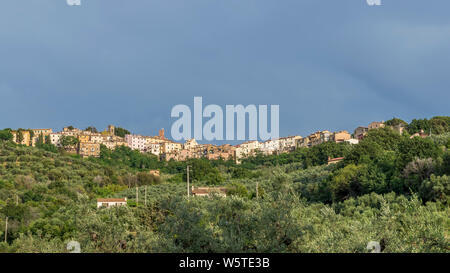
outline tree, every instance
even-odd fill
[[[45,144],[44,143],[44,136],[42,132],[39,136],[36,144],[39,145]]]
[[[79,141],[76,137],[72,136],[62,136],[60,140],[61,146],[65,148],[67,147],[71,147],[76,146],[79,142]]]
[[[88,131],[92,133],[98,133],[98,129],[97,131],[96,127],[91,126],[87,127],[84,131]]]
[[[16,142],[20,144],[21,144],[24,139],[23,132],[22,134],[22,129],[18,129],[17,133]]]
[[[13,138],[13,136],[10,129],[3,129],[5,130],[0,130],[0,140],[6,141],[14,139]]]
[[[430,178],[422,183],[419,190],[420,196],[424,202],[429,201],[441,201],[447,203],[450,201],[449,197],[450,193],[450,177],[445,175],[443,176],[437,176],[432,174]]]
[[[419,137],[415,137],[411,139],[409,138],[404,138],[399,142],[398,147],[398,164],[399,170],[403,170],[404,167],[410,162],[418,158],[424,159],[427,158],[437,159],[438,157],[442,155],[443,151],[431,139],[427,138],[424,139]]]
[[[247,188],[242,184],[238,182],[233,182],[232,184],[227,186],[227,195],[236,195],[244,198],[248,198],[249,195],[248,192]]]
[[[116,136],[123,137],[125,137],[125,135],[130,134],[131,134],[130,131],[129,131],[125,129],[120,127],[116,127],[114,132]]]
[[[408,125],[409,124],[405,121],[401,119],[397,118],[395,118],[395,117],[391,119],[386,121],[385,124],[388,126],[402,126],[407,127]]]
[[[429,131],[431,127],[430,121],[425,118],[426,119],[413,119],[409,125],[407,127],[408,132],[411,134],[417,133],[421,131],[422,130],[425,132],[429,132]]]
[[[191,167],[192,172],[190,178],[191,176],[192,181],[205,182],[208,184],[218,184],[224,180],[218,169],[212,166],[211,161],[204,159],[192,159],[187,162]],[[185,173],[184,178],[186,182],[186,175]]]
[[[51,140],[50,136],[45,136],[45,144],[50,145],[51,144]]]

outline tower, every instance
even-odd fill
[[[115,126],[113,125],[108,125],[108,131],[111,135],[115,135]]]
[[[164,134],[164,128],[163,128],[159,130],[159,136],[161,139],[165,139]]]

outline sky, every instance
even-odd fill
[[[81,6],[68,6],[65,0],[2,0],[0,8],[0,128],[52,128],[58,131],[69,124],[82,129],[92,125],[102,130],[109,124],[126,128],[134,133],[155,136],[161,127],[169,133],[175,119],[170,116],[172,107],[178,104],[193,106],[194,96],[202,96],[204,105],[249,104],[280,105],[279,131],[281,136],[294,135],[305,136],[317,130],[352,130],[359,126],[396,117],[409,121],[415,118],[430,118],[437,115],[449,115],[450,95],[450,0],[382,0],[382,6],[370,6],[363,0],[81,0]]]

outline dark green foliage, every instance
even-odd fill
[[[131,134],[130,131],[129,131],[125,129],[120,127],[116,127],[114,132],[116,136],[123,137],[125,137],[125,135],[130,134]]]
[[[421,131],[422,129],[425,133],[429,133],[431,131],[432,134],[442,134],[448,132],[450,132],[450,117],[448,116],[437,116],[429,120],[425,119],[415,119],[409,124],[407,128],[410,134],[416,133]]]
[[[92,133],[98,133],[98,131],[96,127],[90,126],[88,127],[83,131],[88,131]]]
[[[383,252],[448,252],[448,227],[450,180],[450,135],[446,133],[423,139],[401,136],[389,128],[373,130],[357,145],[325,143],[309,148],[302,148],[290,153],[267,156],[259,155],[245,160],[238,166],[233,161],[196,159],[185,162],[161,161],[154,155],[140,153],[123,146],[111,151],[102,146],[100,158],[83,159],[58,153],[52,145],[39,141],[36,148],[17,145],[9,141],[0,141],[0,238],[4,236],[5,217],[9,218],[8,243],[0,243],[0,252],[66,252],[67,241],[76,240],[81,244],[82,252],[338,252],[367,252],[366,244],[373,240],[383,242]],[[186,170],[189,164],[191,182],[194,186],[215,185],[227,188],[228,196],[187,197]],[[95,199],[99,197],[128,197],[128,206],[96,209]],[[428,121],[433,130],[445,131],[444,118],[434,118]],[[337,164],[327,165],[328,157],[342,157],[346,159]],[[149,170],[161,170],[161,178],[150,175]],[[392,124],[401,122],[394,119]]]
[[[72,136],[62,136],[60,140],[61,146],[64,147],[71,147],[76,146],[79,142],[79,141],[76,137]]]
[[[0,140],[6,141],[11,140],[13,139],[13,135],[12,135],[10,130],[8,129],[3,129],[5,130],[0,130]]]
[[[391,119],[386,121],[385,124],[388,126],[404,126],[404,127],[408,126],[408,123],[405,121],[401,119],[397,118],[395,118],[395,117]]]

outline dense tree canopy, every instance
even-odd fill
[[[368,135],[356,145],[329,142],[283,154],[266,156],[259,154],[235,165],[234,161],[194,159],[185,162],[161,161],[154,155],[131,150],[127,147],[118,147],[112,151],[102,145],[100,158],[83,159],[61,153],[53,145],[39,141],[37,147],[27,147],[12,143],[8,134],[0,132],[0,237],[4,238],[6,216],[8,220],[7,243],[0,243],[0,252],[66,252],[66,242],[73,240],[79,241],[84,252],[367,252],[366,246],[369,241],[383,242],[383,252],[449,252],[448,216],[450,212],[450,133],[445,133],[424,138],[401,135],[389,128],[370,130]],[[187,198],[185,183],[189,164],[191,183],[195,186],[221,186],[227,189],[227,197],[216,196]],[[97,210],[95,200],[100,197],[128,197],[128,206]],[[328,157],[346,157],[337,164],[327,165]],[[438,118],[427,121],[434,131],[443,124],[431,120],[446,120]],[[161,170],[161,176],[152,175],[149,170]]]

